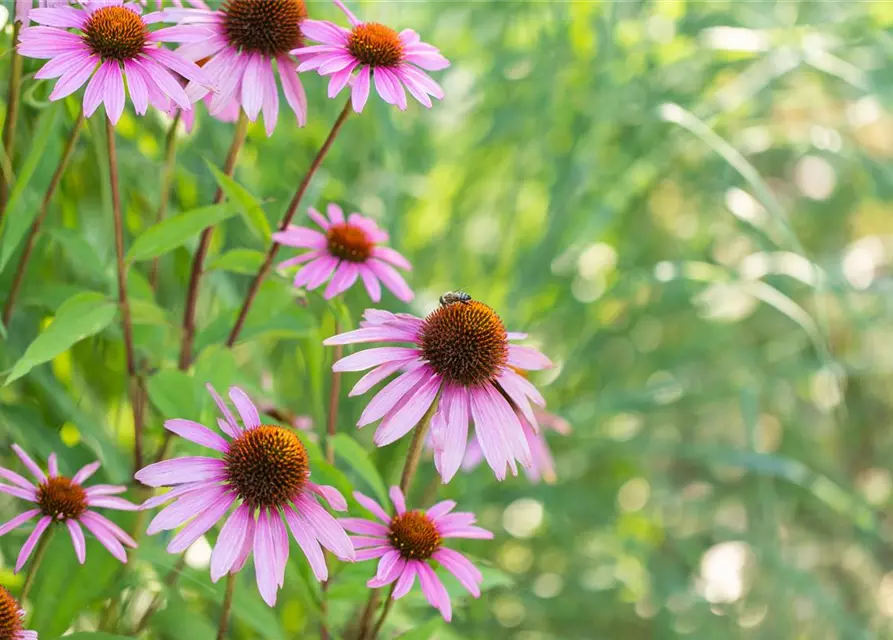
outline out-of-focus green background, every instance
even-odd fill
[[[547,2],[358,2],[351,5],[362,19],[415,29],[454,63],[437,76],[447,97],[430,111],[413,103],[405,114],[373,98],[365,114],[349,119],[304,204],[335,202],[377,218],[415,267],[409,278],[418,298],[406,309],[386,293],[383,307],[424,315],[444,290],[462,288],[499,310],[510,330],[525,331],[559,366],[538,379],[553,410],[573,423],[571,437],[552,436],[559,482],[532,487],[522,476],[498,484],[484,467],[439,489],[496,531],[496,541],[463,547],[488,563],[492,587],[445,628],[418,597],[396,608],[389,634],[424,623],[420,637],[534,640],[607,638],[881,638],[893,636],[893,555],[887,511],[891,504],[893,327],[888,263],[893,255],[892,2],[555,1]],[[137,340],[151,380],[150,447],[159,445],[164,418],[212,416],[200,386],[236,384],[323,425],[331,354],[318,343],[333,332],[332,312],[314,295],[301,307],[282,274],[265,286],[252,336],[231,355],[216,347],[250,279],[245,274],[216,268],[207,277],[200,307],[201,356],[189,377],[174,371],[192,242],[161,259],[161,289],[153,302],[146,280],[148,262],[135,266],[129,287],[139,306]],[[98,454],[110,481],[128,480],[132,441],[118,322],[0,392],[2,447],[16,440],[42,459],[55,448],[68,471]],[[47,223],[16,314],[0,349],[7,372],[62,301],[80,290],[114,293],[114,258],[99,115],[82,138]],[[88,569],[78,569],[69,545],[55,544],[32,601],[41,637],[96,627],[110,592],[131,585],[138,610],[174,561],[150,538],[123,579],[104,550],[91,543]],[[234,177],[260,200],[273,227],[342,104],[325,98],[325,80],[306,74],[310,124],[299,130],[284,109],[272,139],[255,125]],[[38,149],[36,170],[1,239],[0,299],[18,258],[9,230],[33,213],[54,166],[77,103],[47,105],[48,83],[27,83],[18,167]],[[154,221],[166,119],[155,112],[141,119],[128,112],[117,129],[129,242]],[[277,610],[264,609],[247,577],[234,616],[237,637],[313,637],[315,615],[302,561],[295,552]],[[233,130],[201,113],[195,133],[181,136],[170,216],[210,202],[216,184],[205,162],[220,164]],[[149,629],[153,637],[212,638],[222,589],[210,585],[200,548],[179,590]],[[265,250],[263,232],[234,217],[216,235],[211,260],[232,249]],[[345,570],[344,588],[333,590],[333,615],[346,620],[373,569],[368,563]],[[339,428],[372,449],[370,434],[352,427],[367,398],[343,398]],[[3,537],[0,582],[16,587],[10,568],[24,535]],[[401,451],[399,444],[371,455],[388,482],[398,475]],[[355,324],[368,302],[363,291],[351,291],[344,312]],[[370,492],[341,459],[332,477]],[[310,16],[345,22],[329,3],[313,2]],[[432,469],[426,462],[413,501],[431,494]],[[242,252],[228,262],[245,271],[257,256]],[[21,506],[2,496],[0,516],[10,518]],[[0,77],[8,75],[8,52],[0,58]]]

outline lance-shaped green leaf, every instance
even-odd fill
[[[184,244],[191,238],[206,228],[213,226],[235,215],[237,208],[229,203],[223,203],[196,209],[179,214],[150,227],[136,238],[127,255],[127,261],[133,262],[151,259],[164,254]]]
[[[226,175],[215,166],[209,162],[207,163],[219,186],[230,202],[238,205],[247,225],[254,235],[260,238],[266,244],[271,240],[271,228],[259,200],[252,195],[246,188],[239,184],[232,178]]]

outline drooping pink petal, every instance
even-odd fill
[[[187,456],[163,461],[149,465],[136,473],[133,477],[144,484],[154,487],[166,486],[191,482],[221,480],[225,478],[225,463],[221,460],[212,458],[193,456]]]
[[[32,519],[41,513],[41,509],[33,509],[18,515],[2,525],[0,525],[0,536],[6,535],[6,534]]]
[[[23,489],[19,487],[9,486],[10,485],[0,484],[0,492],[20,498],[31,502],[35,502],[37,498],[37,493],[34,488],[28,489]]]
[[[356,550],[356,561],[363,561],[382,557],[386,553],[387,553],[393,549],[389,544],[382,546],[369,548],[365,548]]]
[[[369,66],[363,66],[360,70],[356,78],[351,92],[352,108],[357,113],[361,113],[367,103],[370,91],[371,81],[371,70]]]
[[[422,563],[416,560],[410,560],[407,563],[395,586],[392,596],[393,599],[399,599],[406,595],[412,588],[416,576],[418,572],[418,568]]]
[[[372,499],[359,492],[356,491],[352,494],[358,503],[386,524],[390,523],[391,519],[380,505]]]
[[[338,266],[323,295],[324,299],[329,300],[349,289],[357,280],[359,273],[358,265],[352,262],[346,261],[342,261]]]
[[[202,481],[200,482],[193,482],[181,484],[166,492],[149,498],[141,505],[140,510],[146,510],[151,509],[166,503],[178,497],[197,490],[207,490],[217,485],[219,481]]]
[[[374,258],[367,261],[367,265],[372,271],[391,292],[400,300],[407,303],[413,299],[414,295],[406,282],[403,278],[394,268],[382,261]]]
[[[208,490],[194,490],[179,498],[173,503],[161,510],[150,523],[147,529],[147,535],[153,535],[164,530],[168,530],[177,528],[209,507],[227,492],[226,486],[215,486]]]
[[[136,548],[138,543],[126,532],[113,522],[100,514],[93,511],[86,511],[80,516],[80,521],[85,524],[88,522],[95,523],[107,530],[123,544],[132,548]]]
[[[313,572],[316,577],[319,581],[324,581],[328,579],[328,571],[322,550],[315,536],[308,530],[296,511],[295,511],[288,505],[284,510],[285,517],[293,536],[307,558]]]
[[[433,375],[428,368],[420,368],[402,374],[393,380],[374,396],[362,413],[356,425],[361,427],[376,421],[384,416],[402,400],[421,385],[431,380]],[[419,401],[424,401],[426,396],[422,396]]]
[[[109,508],[128,511],[135,511],[139,509],[138,506],[128,501],[118,497],[110,496],[105,496],[89,497],[87,501],[88,506]]]
[[[332,486],[324,485],[320,485],[307,481],[305,485],[306,489],[316,494],[326,500],[332,509],[336,511],[347,511],[347,503],[341,492]]]
[[[350,397],[361,395],[383,380],[404,367],[408,367],[412,369],[417,368],[416,366],[409,366],[413,364],[421,366],[422,362],[414,357],[406,360],[396,360],[380,365],[361,378],[349,393]]]
[[[388,528],[384,525],[371,521],[360,518],[339,518],[338,521],[345,530],[355,533],[362,534],[385,537],[388,532]],[[384,537],[381,542],[385,542]]]
[[[123,112],[125,101],[125,92],[123,75],[119,63],[113,62],[109,69],[107,75],[103,100],[107,115],[112,124],[116,125],[120,118]]]
[[[231,575],[239,572],[245,565],[253,547],[256,528],[256,521],[251,510],[247,522],[247,528],[241,549],[238,550],[238,553],[230,571]]]
[[[441,473],[443,482],[448,482],[453,478],[460,467],[465,454],[468,433],[469,407],[468,393],[466,389],[458,385],[450,385],[444,389],[443,396],[447,411],[447,427],[444,434],[441,462],[442,466]]]
[[[307,102],[305,92],[292,60],[286,56],[281,56],[277,58],[277,65],[285,96],[287,102],[296,115],[299,126],[303,127],[306,123]]]
[[[362,264],[359,267],[359,272],[367,292],[370,298],[373,302],[379,302],[381,298],[381,291],[380,282],[372,271],[366,265]]]
[[[131,60],[124,60],[124,68],[131,99],[134,105],[135,112],[139,115],[145,114],[148,108],[149,100],[149,92],[144,76],[139,70],[139,66]]]
[[[250,526],[249,520],[253,518],[251,510],[246,504],[242,504],[231,514],[221,529],[211,555],[210,568],[210,574],[212,582],[216,583],[219,579],[228,573],[242,548]]]
[[[475,598],[480,597],[480,584],[483,580],[483,576],[470,560],[460,553],[448,548],[440,548],[433,554],[433,558],[436,560],[448,571],[453,574],[463,587]]]
[[[190,441],[215,450],[224,453],[228,452],[229,446],[227,441],[219,435],[201,424],[190,420],[182,419],[172,419],[165,421],[164,426],[166,429]]]
[[[406,559],[402,557],[399,551],[393,550],[381,557],[377,569],[376,575],[366,583],[371,588],[379,588],[390,584],[400,577],[406,565]]]
[[[226,493],[211,504],[180,531],[171,541],[167,547],[167,552],[175,554],[183,552],[214,525],[225,514],[236,498],[235,493]]]
[[[41,536],[53,520],[50,516],[45,516],[40,519],[22,547],[18,556],[13,573],[18,573],[27,561]]]
[[[127,563],[127,557],[125,549],[121,543],[112,532],[107,529],[99,521],[84,517],[88,514],[86,513],[81,517],[80,521],[114,557],[123,563]]]
[[[284,586],[286,565],[287,565],[289,554],[289,539],[287,530],[280,514],[278,510],[270,510],[270,523],[273,536],[273,546],[276,565],[277,583],[280,588]]]
[[[102,102],[105,95],[109,76],[112,66],[116,65],[116,62],[107,61],[102,63],[87,85],[83,102],[84,116],[90,118]]]
[[[498,418],[495,413],[490,407],[486,394],[478,389],[471,389],[468,393],[469,402],[472,416],[475,424],[475,432],[483,454],[498,480],[504,480],[506,473],[506,466],[508,462],[508,452],[503,445],[498,423]]]
[[[266,57],[262,57],[261,81],[263,92],[263,104],[262,109],[264,121],[265,131],[268,137],[272,135],[275,129],[277,123],[279,110],[279,95],[271,60]]]
[[[75,550],[76,556],[80,564],[85,564],[86,548],[86,543],[82,529],[76,520],[68,519],[65,523],[69,531],[73,546]]]
[[[538,351],[532,348],[519,345],[509,345],[508,350],[508,365],[528,370],[538,370],[552,368],[554,365],[547,357]]]
[[[340,559],[350,561],[355,561],[355,551],[347,535],[336,519],[327,512],[314,500],[303,494],[294,502],[296,511],[301,519],[312,527],[312,531],[322,545],[333,553]]]
[[[262,598],[271,608],[276,603],[278,588],[278,574],[274,549],[274,542],[269,513],[265,510],[261,510],[258,516],[255,534],[253,551],[255,560],[255,569],[257,585]]]
[[[399,328],[388,326],[370,326],[350,331],[330,337],[323,341],[323,345],[330,346],[342,344],[354,344],[371,342],[386,341],[417,342],[417,336],[416,330],[407,328]]]
[[[45,482],[47,478],[43,471],[40,468],[27,454],[19,445],[13,444],[11,447],[23,464],[34,477],[41,483]]]
[[[253,54],[248,54],[248,57],[242,82],[241,93],[241,103],[250,121],[254,122],[259,114],[262,106],[264,97],[261,77],[262,61],[260,54],[255,53]]]
[[[423,593],[428,601],[432,606],[440,611],[444,619],[449,623],[452,614],[451,603],[447,592],[444,586],[433,570],[427,563],[422,562],[416,567]]]
[[[90,53],[83,51],[73,51],[68,53],[60,55],[48,61],[34,76],[37,79],[48,79],[57,78],[76,70],[82,69],[85,64],[89,66]]]
[[[379,446],[385,446],[394,442],[403,436],[418,424],[436,398],[442,383],[440,378],[432,377],[417,388],[402,406],[397,406],[385,416],[374,434],[374,442]]]

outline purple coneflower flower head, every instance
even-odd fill
[[[37,482],[37,486],[11,470],[0,467],[0,479],[8,481],[10,485],[0,483],[0,491],[35,504],[36,508],[31,509],[17,516],[0,527],[0,537],[37,517],[37,523],[20,551],[15,567],[16,574],[24,566],[40,538],[50,526],[64,524],[70,535],[78,561],[83,565],[86,554],[86,545],[82,526],[87,528],[112,555],[122,562],[127,562],[127,557],[123,544],[136,549],[137,543],[117,525],[92,509],[105,508],[131,511],[139,509],[135,504],[116,496],[126,491],[124,486],[101,484],[86,487],[82,484],[99,469],[100,463],[95,461],[83,467],[71,477],[60,475],[56,454],[51,454],[48,459],[48,473],[44,473],[32,459],[17,445],[12,445],[13,450]]]
[[[212,32],[205,40],[181,47],[177,52],[193,60],[209,59],[204,69],[218,88],[211,100],[210,111],[215,117],[235,99],[253,123],[262,111],[267,135],[272,135],[278,119],[279,96],[274,67],[278,70],[286,101],[295,114],[300,127],[306,123],[306,95],[296,70],[296,63],[289,52],[303,44],[302,26],[307,14],[304,0],[226,0],[217,11],[209,8],[173,9],[165,11],[166,15],[185,24],[203,25]],[[186,92],[195,99],[203,95],[200,84],[190,83]],[[199,6],[204,3],[192,2]]]
[[[464,554],[442,546],[444,541],[451,538],[493,539],[492,533],[475,525],[475,515],[469,512],[451,513],[457,504],[451,500],[440,502],[426,511],[407,510],[403,493],[398,487],[392,486],[389,493],[397,514],[390,517],[379,504],[365,495],[355,492],[353,497],[381,522],[350,517],[338,520],[346,530],[359,535],[351,537],[355,547],[357,560],[380,558],[376,574],[366,585],[372,588],[379,588],[396,582],[392,598],[399,599],[410,591],[417,576],[423,593],[430,604],[440,611],[446,621],[450,621],[452,614],[448,593],[429,562],[434,560],[455,576],[462,586],[475,598],[479,597],[482,574]]]
[[[37,640],[38,636],[37,631],[25,630],[23,624],[26,612],[19,605],[19,604],[6,588],[0,586],[0,640]]]
[[[241,425],[210,384],[208,389],[224,417],[217,424],[228,439],[199,423],[182,419],[167,420],[165,427],[171,432],[222,454],[221,458],[195,456],[176,458],[149,465],[135,474],[137,480],[151,487],[174,486],[170,492],[148,499],[141,507],[148,509],[174,501],[158,513],[149,525],[147,533],[152,534],[186,525],[173,538],[166,549],[171,553],[181,553],[225,516],[232,506],[237,505],[221,529],[212,553],[210,568],[211,579],[215,582],[228,573],[236,573],[242,568],[253,550],[257,584],[264,601],[271,606],[275,604],[279,587],[283,586],[289,546],[286,522],[320,582],[329,577],[321,545],[343,560],[354,561],[354,548],[341,526],[317,501],[317,496],[325,499],[333,509],[343,511],[348,507],[343,497],[335,488],[311,483],[308,456],[303,444],[294,431],[279,426],[262,424],[256,407],[241,389],[231,387],[229,395],[241,418]]]
[[[532,456],[520,422],[511,404],[516,405],[523,415],[535,423],[531,401],[545,407],[545,401],[535,386],[513,369],[534,370],[552,367],[551,360],[530,347],[509,344],[511,340],[523,339],[527,334],[507,332],[501,319],[491,307],[474,300],[441,305],[424,319],[407,314],[394,314],[379,310],[367,310],[360,328],[324,340],[326,345],[384,342],[407,343],[411,346],[379,347],[351,354],[333,364],[334,371],[357,371],[372,369],[351,389],[350,396],[362,394],[393,374],[400,373],[369,402],[357,422],[359,427],[381,420],[373,439],[378,446],[390,444],[406,434],[418,423],[439,396],[439,403],[431,424],[438,432],[441,478],[447,483],[460,468],[467,445],[469,421],[473,424],[485,458],[499,480],[504,479],[507,465],[517,475],[516,459],[524,466],[532,465]]]
[[[312,290],[329,281],[324,293],[324,299],[330,299],[344,292],[360,278],[372,300],[378,302],[381,297],[381,282],[399,299],[405,302],[412,300],[413,293],[401,275],[393,267],[411,270],[411,264],[398,252],[381,244],[388,241],[388,234],[380,229],[374,220],[353,212],[346,220],[342,209],[337,204],[329,204],[327,208],[328,218],[312,207],[308,209],[308,215],[321,228],[322,232],[306,227],[291,226],[284,231],[273,234],[273,240],[287,246],[310,249],[311,251],[281,263],[280,268],[307,263],[295,275],[294,286]]]
[[[69,5],[30,10],[30,19],[44,26],[30,27],[22,30],[18,47],[23,56],[50,60],[34,75],[38,79],[58,78],[49,100],[59,100],[74,92],[87,83],[83,104],[84,113],[89,118],[102,103],[112,124],[117,124],[125,105],[125,78],[136,113],[145,114],[149,104],[168,112],[172,101],[185,110],[191,108],[191,101],[172,73],[178,74],[201,86],[202,90],[196,93],[196,101],[209,91],[213,84],[196,64],[161,46],[162,42],[190,42],[207,38],[209,32],[201,27],[182,25],[150,31],[149,26],[164,19],[160,12],[141,15],[137,4],[123,4],[122,0],[95,0],[80,8]]]
[[[419,102],[429,108],[433,105],[430,96],[442,100],[443,92],[440,86],[422,70],[440,70],[449,66],[449,62],[436,47],[423,42],[415,31],[408,29],[398,32],[385,25],[374,22],[361,22],[338,0],[334,2],[346,14],[352,26],[349,30],[327,21],[307,20],[302,26],[305,36],[322,44],[296,49],[293,53],[302,61],[297,71],[317,70],[320,75],[329,76],[328,97],[333,98],[352,81],[351,97],[353,109],[360,114],[366,103],[373,83],[378,94],[386,102],[403,110],[407,109],[406,89]]]
[[[570,425],[563,418],[534,407],[534,416],[540,428],[536,428],[517,408],[516,413],[531,453],[531,465],[523,470],[531,482],[535,484],[542,480],[552,485],[557,479],[554,461],[545,436],[545,429],[554,431],[562,435],[569,435],[571,431]],[[464,471],[472,471],[483,461],[483,454],[476,436],[471,435],[461,467]],[[437,450],[442,446],[442,442],[434,442],[435,456],[435,464],[438,468],[442,463],[442,452]],[[442,437],[445,433],[442,425],[432,426],[434,440]]]

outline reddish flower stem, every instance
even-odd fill
[[[81,110],[71,130],[58,165],[53,175],[42,200],[37,216],[32,224],[27,238],[8,293],[2,316],[3,325],[8,327],[19,291],[23,282],[27,266],[39,232],[49,210],[49,206],[53,198],[75,148],[84,122],[83,110]]]
[[[207,227],[201,234],[198,247],[194,256],[191,270],[183,321],[183,335],[179,360],[179,368],[184,371],[188,369],[192,361],[192,354],[195,335],[195,315],[199,292],[199,286],[205,260],[213,233],[214,227]],[[246,137],[248,121],[245,113],[242,109],[235,130],[234,136],[222,169],[223,173],[229,178],[233,175],[238,156]],[[219,187],[214,200],[215,205],[222,202],[225,196],[223,189]]]
[[[127,270],[125,260],[123,229],[123,221],[120,197],[114,127],[106,115],[105,117],[109,167],[115,239],[118,294],[121,314],[127,373],[134,426],[134,454],[135,470],[143,467],[143,414],[141,410],[142,386],[137,371],[130,309],[127,291]]]
[[[217,636],[217,640],[221,640],[225,637],[229,622],[235,584],[235,579],[236,575],[230,572],[227,576],[226,588]]]
[[[313,177],[323,161],[350,112],[351,108],[351,102],[349,98],[327,137],[310,166],[291,201],[279,226],[280,231],[285,230],[290,224]],[[235,343],[244,326],[250,309],[263,281],[271,269],[280,245],[274,242],[269,249],[264,262],[251,284],[232,330],[226,342],[227,347],[232,347]]]
[[[22,26],[21,22],[15,21],[12,33],[12,49],[10,61],[10,75],[8,84],[7,105],[7,112],[3,127],[2,138],[3,149],[10,166],[12,166],[15,146],[16,130],[19,109],[21,84],[23,65],[23,60],[17,49],[16,43]],[[2,220],[6,204],[8,200],[13,175],[4,175],[0,170],[0,220]],[[11,8],[11,15],[14,15],[14,8]]]

